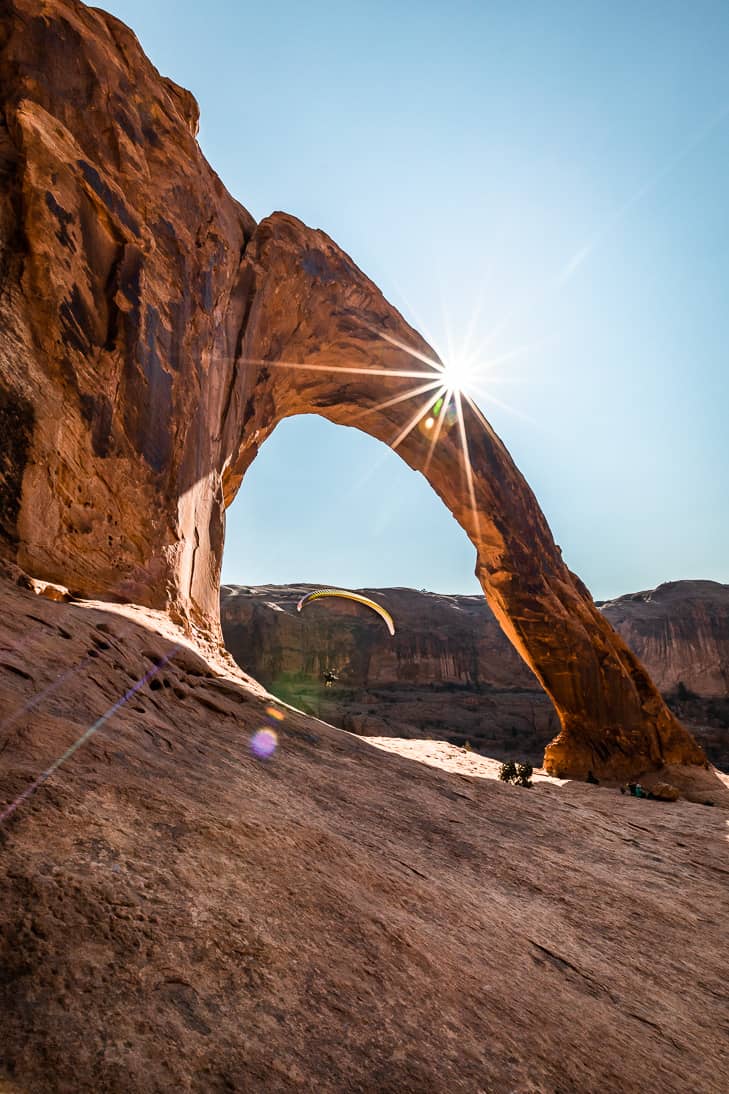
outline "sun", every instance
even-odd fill
[[[422,470],[427,476],[437,448],[450,436],[460,450],[460,460],[477,531],[480,524],[470,452],[469,432],[483,430],[495,437],[491,426],[478,405],[483,400],[491,402],[505,410],[522,415],[493,395],[493,385],[512,380],[496,370],[530,350],[532,346],[519,346],[498,356],[486,355],[487,348],[494,336],[494,331],[477,346],[473,346],[477,310],[460,346],[455,346],[450,331],[446,330],[447,352],[432,356],[394,336],[380,326],[364,324],[379,338],[406,354],[402,360],[406,367],[366,367],[350,364],[336,365],[267,359],[245,358],[248,366],[366,376],[394,380],[408,379],[415,382],[406,389],[362,409],[359,419],[409,402],[413,409],[388,445],[395,452],[416,429],[427,443]]]
[[[446,389],[452,392],[466,392],[475,379],[473,363],[465,356],[455,355],[444,360],[441,377],[442,382]]]

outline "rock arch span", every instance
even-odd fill
[[[3,97],[0,125],[0,413],[5,435],[0,457],[0,550],[35,576],[62,582],[81,595],[128,599],[164,609],[203,636],[219,637],[218,596],[225,513],[259,447],[283,417],[313,412],[391,443],[413,415],[412,402],[387,403],[413,381],[393,375],[414,364],[382,331],[432,357],[432,351],[329,237],[282,213],[257,224],[223,187],[196,144],[197,108],[191,95],[157,74],[129,29],[112,17],[73,0],[48,0],[40,14],[34,0],[5,0],[0,72]],[[466,409],[474,494],[461,473],[460,440],[455,432],[443,434],[427,468],[428,441],[414,429],[397,449],[409,465],[423,473],[477,548],[477,576],[501,625],[555,702],[563,730],[547,750],[546,764],[557,773],[619,775],[668,762],[702,763],[703,753],[666,707],[643,667],[601,616],[580,580],[566,568],[535,498],[498,437]],[[307,368],[279,367],[284,360]]]

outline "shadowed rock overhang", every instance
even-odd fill
[[[219,637],[219,582],[226,511],[261,444],[284,416],[313,412],[391,444],[413,417],[413,401],[391,401],[411,387],[412,358],[394,343],[401,342],[432,359],[434,352],[330,238],[279,212],[259,224],[229,195],[196,144],[197,107],[191,95],[155,71],[130,30],[112,16],[70,0],[3,0],[0,75],[3,99],[0,120],[0,416],[4,425],[0,455],[0,552],[32,575],[64,583],[79,595],[123,599],[166,610],[193,629]],[[703,752],[667,709],[644,668],[600,614],[582,582],[566,567],[532,492],[494,431],[466,405],[464,409],[473,475],[472,489],[466,481],[459,430],[443,431],[429,463],[429,440],[414,428],[397,448],[409,466],[423,473],[474,544],[484,594],[504,630],[552,698],[563,729],[546,751],[546,766],[556,774],[620,776],[663,763],[703,763]]]

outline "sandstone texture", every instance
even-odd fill
[[[729,697],[729,586],[712,581],[695,581],[666,582],[655,589],[626,595],[602,604],[601,610],[647,667],[655,683],[664,694],[675,693],[681,685],[699,698]]]
[[[400,347],[407,346],[432,360],[433,351],[330,238],[279,212],[258,224],[225,190],[196,144],[197,108],[191,95],[153,69],[131,31],[113,17],[73,0],[0,0],[0,177],[0,511],[0,552],[35,578],[67,586],[75,594],[165,610],[192,633],[219,641],[219,580],[226,510],[260,446],[283,417],[311,411],[394,444],[407,463],[424,474],[476,547],[478,577],[498,622],[553,700],[562,728],[545,757],[555,773],[623,775],[667,762],[703,763],[703,752],[665,705],[645,670],[596,608],[581,581],[566,568],[533,494],[485,418],[464,406],[472,478],[466,474],[461,429],[444,429],[429,463],[430,442],[413,423],[413,400],[393,401],[422,382],[401,373],[432,368]]]
[[[672,710],[696,737],[710,761],[725,770],[729,770],[729,586],[711,581],[678,581],[664,584],[655,589],[627,595],[601,605],[601,610],[647,667]]]
[[[673,803],[632,800],[611,789],[537,776],[532,791],[497,782],[495,762],[441,742],[381,741],[390,752],[276,703],[279,749],[269,761],[255,760],[248,745],[272,701],[230,662],[206,659],[162,611],[95,602],[67,603],[0,581],[0,811],[177,646],[173,656],[32,796],[0,824],[0,1087],[4,1094],[137,1094],[318,1091],[405,1094],[619,1094],[723,1094],[726,1088],[729,1005],[725,980],[728,788],[720,776],[698,767],[668,770],[655,777],[682,789],[683,800]],[[685,799],[714,800],[712,809]]]
[[[279,697],[342,728],[369,736],[428,737],[469,745],[491,757],[527,759],[537,766],[556,730],[556,712],[547,695],[506,638],[482,596],[451,596],[407,589],[367,589],[365,593],[388,607],[398,623],[394,639],[369,611],[338,601],[310,606],[300,615],[295,605],[311,586],[221,587],[221,618],[226,645],[240,665]],[[622,597],[603,605],[601,610],[661,685],[668,703],[697,737],[712,763],[729,769],[729,587],[713,582],[685,581]],[[339,678],[334,688],[323,687],[323,672],[333,669]]]

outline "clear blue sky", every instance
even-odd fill
[[[475,2],[417,0],[241,3],[230,0],[118,0],[106,6],[133,27],[158,68],[194,92],[201,106],[201,147],[230,190],[258,219],[280,208],[331,234],[414,324],[445,347],[444,311],[458,337],[479,304],[478,335],[500,325],[489,352],[534,346],[509,366],[514,381],[493,389],[517,414],[485,401],[483,407],[531,484],[568,561],[599,599],[681,578],[729,579],[729,4],[722,2]],[[284,422],[264,446],[229,513],[223,579],[248,584],[297,581],[363,586],[400,584],[452,592],[476,592],[473,548],[422,478],[369,437],[307,417]]]

